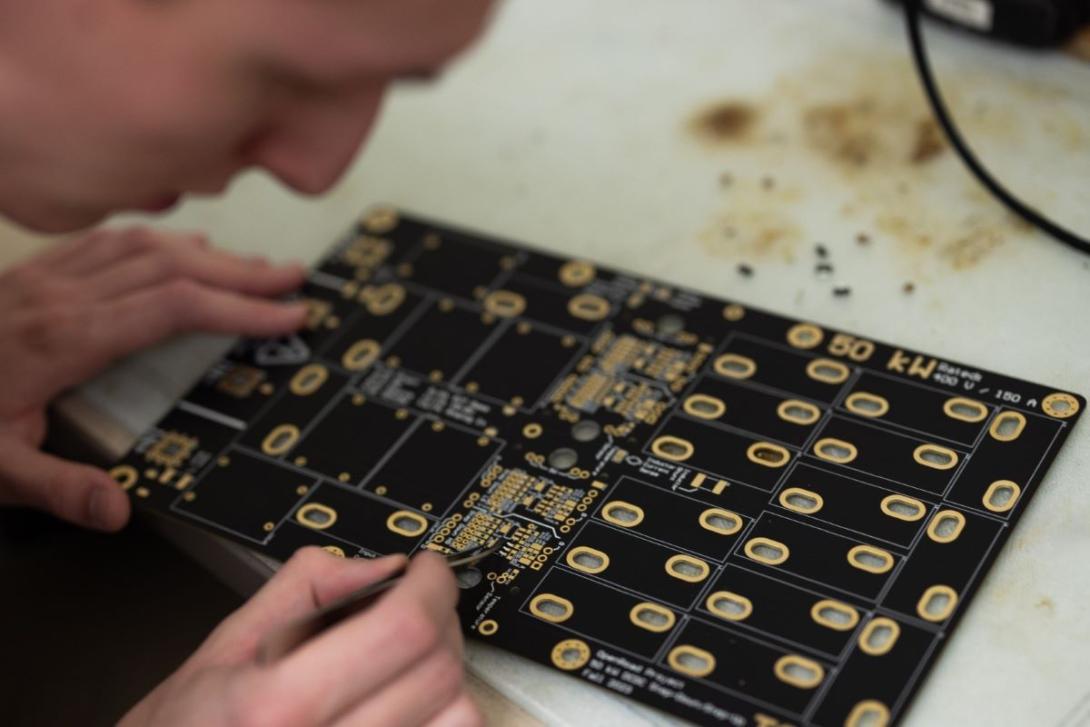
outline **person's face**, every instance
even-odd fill
[[[57,232],[83,228],[118,210],[166,208],[185,193],[220,193],[235,174],[249,167],[262,167],[297,191],[314,194],[326,190],[348,166],[372,123],[387,85],[396,79],[430,74],[478,34],[492,0],[0,0],[0,212],[29,228]]]

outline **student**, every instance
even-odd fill
[[[343,173],[366,135],[390,82],[435,71],[477,35],[488,13],[489,0],[0,0],[0,213],[25,227],[53,233],[86,229],[114,211],[138,209],[164,211],[186,194],[218,195],[243,168],[261,167],[300,193],[321,194]],[[46,404],[60,392],[91,377],[118,358],[182,332],[205,331],[261,336],[290,332],[303,322],[302,306],[269,299],[300,285],[304,271],[214,250],[202,236],[137,230],[93,232],[55,246],[0,276],[0,503],[36,507],[83,526],[116,531],[130,517],[128,499],[103,471],[42,454]],[[456,588],[447,566],[431,553],[415,558],[403,583],[388,593],[373,609],[328,631],[271,666],[257,666],[253,659],[256,643],[269,628],[390,573],[403,563],[400,555],[372,561],[345,561],[313,549],[295,556],[254,598],[223,622],[188,661],[124,717],[127,725],[419,725],[479,724],[479,713],[463,689],[462,641],[455,612]]]

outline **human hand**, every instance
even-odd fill
[[[129,500],[108,474],[96,468],[66,461],[38,451],[46,435],[46,407],[59,393],[92,377],[115,360],[178,334],[195,331],[262,336],[280,335],[302,326],[306,313],[304,304],[276,302],[263,298],[288,292],[302,284],[306,272],[298,265],[273,266],[261,259],[248,259],[210,248],[205,236],[136,229],[102,230],[58,245],[0,274],[0,382],[0,504],[28,506],[46,510],[70,522],[104,530],[117,530],[129,519]]]
[[[456,611],[457,589],[452,573],[440,557],[429,552],[413,558],[403,580],[383,595],[375,605],[313,638],[276,662],[260,665],[255,661],[260,640],[271,630],[397,571],[405,562],[404,555],[372,560],[343,560],[313,547],[300,550],[260,592],[217,627],[190,658],[121,720],[121,727],[200,725],[210,727],[234,725],[270,727],[308,725],[357,725],[457,727],[484,724],[463,683],[462,638]]]

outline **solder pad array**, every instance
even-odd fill
[[[462,594],[460,611],[467,633],[697,723],[740,725],[885,725],[899,719],[1086,403],[1078,396],[649,280],[469,233],[383,208],[367,213],[313,272],[300,294],[310,306],[305,330],[286,339],[242,342],[141,439],[112,473],[140,506],[192,523],[282,559],[309,544],[346,558],[421,550],[456,551],[503,542]]]

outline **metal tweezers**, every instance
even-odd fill
[[[405,567],[390,576],[364,587],[321,608],[295,621],[289,623],[269,633],[260,644],[257,657],[259,663],[270,663],[286,655],[303,643],[326,630],[373,605],[386,591],[395,586],[405,577]],[[503,540],[491,545],[445,555],[447,563],[455,572],[471,568],[499,549]]]

